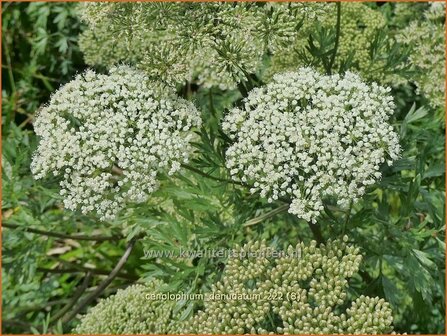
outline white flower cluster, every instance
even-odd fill
[[[314,221],[323,209],[323,198],[331,196],[337,198],[338,205],[344,207],[364,194],[365,188],[381,177],[379,166],[388,159],[388,165],[399,156],[400,148],[397,135],[388,121],[393,111],[394,105],[388,89],[374,83],[367,85],[355,74],[347,72],[344,76],[336,75],[322,75],[310,68],[300,68],[298,71],[275,75],[273,81],[264,87],[252,90],[244,101],[242,107],[232,109],[226,116],[223,122],[223,128],[234,142],[227,150],[226,155],[227,165],[232,175],[252,185],[251,192],[259,192],[271,202],[282,197],[289,197],[291,201],[289,212],[308,221]]]
[[[80,75],[57,91],[52,97],[48,105],[39,112],[34,124],[35,132],[40,138],[40,142],[33,158],[31,168],[36,180],[50,174],[62,177],[60,184],[65,207],[72,210],[80,209],[84,214],[95,210],[102,220],[112,219],[129,202],[144,202],[158,186],[157,175],[161,172],[172,174],[179,170],[182,163],[187,162],[192,148],[190,141],[195,137],[191,129],[201,124],[200,114],[193,104],[150,82],[144,73],[125,66],[111,68],[109,75],[98,74],[90,70]]]
[[[266,246],[265,242],[251,242],[236,250],[238,255],[228,260],[221,280],[210,289],[215,296],[235,295],[248,299],[210,300],[204,302],[204,308],[198,312],[180,328],[180,333],[195,334],[356,334],[378,334],[391,332],[393,319],[390,305],[384,299],[361,296],[350,303],[350,307],[343,313],[342,308],[348,298],[348,281],[358,270],[362,258],[357,247],[346,244],[348,237],[344,236],[343,240],[328,241],[326,245],[317,246],[315,240],[309,244],[300,243],[295,247],[289,246],[286,254],[279,258],[258,257],[271,255],[273,249]],[[294,251],[300,251],[299,257],[293,257]],[[242,259],[239,252],[244,252],[247,257]]]

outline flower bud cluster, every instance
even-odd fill
[[[397,136],[388,120],[393,111],[394,104],[388,88],[381,87],[375,83],[366,84],[355,74],[349,72],[344,75],[322,75],[310,68],[302,68],[297,71],[275,75],[272,82],[263,87],[252,90],[244,101],[242,107],[230,110],[223,122],[223,129],[233,141],[226,153],[226,164],[232,176],[252,185],[251,192],[258,192],[270,202],[286,196],[291,199],[290,212],[308,221],[314,221],[323,209],[323,198],[335,197],[339,205],[344,207],[364,194],[366,187],[372,184],[381,177],[380,166],[386,161],[390,164],[398,158],[400,150]]]
[[[80,39],[80,45],[88,64],[111,66],[121,61],[133,64],[142,69],[152,78],[160,79],[170,85],[194,80],[205,87],[219,86],[223,89],[235,87],[238,79],[244,76],[244,71],[248,73],[255,72],[262,59],[262,48],[252,37],[252,17],[247,5],[243,4],[232,5],[223,3],[208,3],[186,4],[180,3],[162,4],[152,3],[106,3],[102,4],[86,3],[81,6],[81,16],[89,27]],[[103,12],[108,14],[108,18],[104,18]]]
[[[129,335],[136,334],[162,334],[167,333],[170,329],[170,325],[174,323],[171,318],[172,311],[175,301],[148,300],[147,295],[159,290],[159,287],[163,285],[160,281],[155,280],[146,285],[133,285],[123,290],[118,290],[116,294],[102,300],[85,315],[81,319],[80,324],[75,328],[74,332],[78,334],[125,334]]]
[[[266,50],[273,50],[287,44],[297,35],[300,28],[298,23],[318,16],[324,6],[320,4],[290,4],[258,6],[252,3],[164,3],[86,3],[81,5],[80,16],[89,26],[80,39],[80,47],[84,54],[86,62],[91,65],[100,65],[108,67],[119,62],[131,63],[146,71],[149,76],[162,80],[171,85],[192,81],[205,87],[217,86],[223,89],[233,89],[242,80],[247,80],[247,74],[256,73],[262,66]]]
[[[76,327],[75,332],[85,334],[240,334],[248,333],[253,334],[382,334],[391,332],[393,319],[389,304],[382,299],[361,296],[354,300],[344,312],[342,307],[346,306],[348,284],[347,280],[357,272],[362,258],[357,247],[347,244],[348,237],[344,236],[342,240],[335,240],[319,246],[314,240],[310,244],[298,243],[295,247],[290,246],[277,258],[273,258],[274,249],[267,246],[265,242],[250,242],[240,247],[236,247],[233,254],[228,260],[221,280],[211,287],[214,297],[223,297],[236,294],[253,299],[203,300],[204,308],[185,320],[180,319],[182,312],[174,313],[175,300],[153,300],[147,298],[156,293],[160,293],[164,283],[154,279],[145,286],[141,285],[131,286],[102,301],[81,318],[81,323]]]
[[[319,3],[313,2],[309,3],[303,2],[270,2],[265,5],[262,11],[258,14],[253,22],[256,28],[255,33],[265,42],[267,50],[274,54],[288,47],[297,40],[309,33],[309,28],[313,26],[314,22],[331,11],[331,7],[324,3]]]
[[[371,74],[371,69],[380,67],[376,60],[371,59],[370,54],[370,47],[376,33],[385,27],[386,23],[385,17],[380,11],[372,9],[366,3],[343,3],[342,8],[341,23],[342,31],[339,43],[339,60],[346,60],[351,53],[353,56],[353,62],[365,78],[372,78],[376,79],[379,74],[375,73]],[[327,23],[330,27],[334,27],[336,23],[336,17],[333,15],[328,15],[328,19]]]
[[[389,304],[382,299],[362,296],[355,300],[344,313],[339,313],[347,298],[347,279],[358,271],[361,258],[358,248],[346,244],[347,236],[342,240],[329,241],[326,245],[317,246],[315,240],[309,244],[300,243],[294,248],[290,246],[288,250],[301,250],[299,258],[286,255],[277,259],[255,258],[234,258],[228,260],[222,279],[210,289],[220,294],[241,293],[249,297],[259,296],[257,300],[226,300],[206,301],[203,309],[196,314],[180,328],[180,333],[217,334],[268,334],[339,334],[348,333],[352,334],[385,333],[392,331],[392,314]],[[238,249],[238,251],[256,251],[258,256],[263,252],[267,255],[270,248],[263,242],[251,242]]]
[[[61,178],[60,185],[65,207],[72,210],[78,209],[85,213],[96,211],[102,220],[112,219],[129,202],[141,203],[146,201],[149,194],[158,188],[157,176],[161,173],[173,174],[180,169],[182,163],[187,162],[192,149],[191,141],[194,135],[191,129],[201,124],[200,112],[189,102],[176,96],[169,90],[160,88],[159,84],[149,82],[148,77],[143,73],[125,66],[110,69],[110,74],[104,75],[88,70],[58,90],[52,97],[48,105],[39,112],[34,124],[35,132],[40,138],[40,143],[34,155],[31,168],[36,180],[51,174]]]

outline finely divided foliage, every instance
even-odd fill
[[[227,150],[227,166],[233,176],[253,185],[252,192],[260,191],[261,197],[268,197],[269,203],[284,196],[291,199],[290,212],[305,220],[314,222],[323,209],[323,199],[329,196],[335,196],[339,205],[344,207],[364,194],[365,188],[381,177],[379,166],[387,161],[388,165],[398,158],[400,149],[397,135],[388,121],[393,112],[394,104],[389,90],[374,83],[370,85],[363,82],[359,76],[349,72],[342,76],[338,75],[324,76],[309,68],[302,68],[295,72],[291,72],[275,75],[272,82],[261,88],[254,89],[243,102],[243,107],[232,109],[224,119],[223,128],[234,142]]]
[[[60,184],[65,207],[72,210],[80,209],[84,214],[95,210],[102,220],[112,219],[129,202],[141,203],[147,200],[148,195],[158,188],[157,174],[164,173],[171,175],[180,169],[182,163],[188,162],[192,148],[190,142],[194,136],[190,129],[201,125],[200,114],[192,103],[177,97],[173,93],[150,82],[144,73],[124,66],[116,68],[112,68],[109,75],[98,74],[91,70],[79,75],[75,79],[58,90],[53,96],[49,104],[40,111],[34,124],[36,133],[41,139],[33,160],[31,168],[36,178],[41,178],[49,174],[62,177]]]
[[[378,71],[376,70],[384,66],[384,59],[375,59],[370,51],[372,45],[375,37],[378,32],[385,27],[386,21],[384,16],[381,12],[372,9],[361,3],[343,3],[343,14],[341,18],[341,24],[342,28],[340,36],[337,64],[339,66],[344,62],[349,61],[353,69],[361,73],[362,77],[370,79],[380,80],[387,83],[396,83],[397,76],[393,75],[385,75],[384,71]],[[330,29],[334,27],[336,23],[336,16],[329,10],[327,6],[322,6],[324,10],[320,10],[317,15],[318,22],[311,20],[305,20],[302,26],[296,34],[288,41],[289,43],[275,50],[272,55],[271,65],[266,74],[267,79],[271,78],[275,73],[295,70],[297,67],[307,65],[309,62],[310,52],[307,41],[310,35],[315,36],[313,43],[316,45],[321,42],[318,39],[318,29]],[[400,82],[405,79],[399,78]],[[322,64],[318,65],[323,68]]]
[[[145,71],[152,77],[172,85],[193,80],[205,87],[218,87],[222,89],[234,89],[238,82],[245,79],[247,74],[257,72],[262,65],[264,53],[276,50],[296,39],[299,29],[299,23],[316,17],[327,8],[321,4],[279,4],[269,3],[264,6],[259,6],[254,3],[222,3],[162,3],[150,4],[84,3],[81,8],[81,15],[90,28],[81,36],[80,45],[88,64],[109,66],[122,61],[133,63]]]

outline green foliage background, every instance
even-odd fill
[[[63,211],[56,181],[38,182],[33,180],[29,168],[36,141],[32,128],[32,118],[41,105],[47,101],[54,90],[85,68],[77,43],[78,37],[83,28],[75,14],[75,3],[4,3],[2,11],[2,204],[3,221],[2,238],[2,280],[3,332],[8,333],[24,333],[69,332],[78,320],[64,321],[60,312],[71,308],[78,288],[87,274],[92,274],[86,294],[109,273],[123,253],[128,240],[136,236],[142,237],[122,271],[105,292],[106,296],[125,286],[155,277],[165,280],[173,291],[196,292],[206,290],[219,276],[225,261],[220,259],[146,259],[142,250],[159,250],[174,251],[230,248],[249,239],[267,239],[282,247],[300,240],[308,241],[314,238],[306,222],[284,212],[263,220],[263,214],[282,206],[281,202],[269,204],[240,186],[217,181],[192,172],[186,172],[173,178],[163,177],[162,186],[145,206],[132,207],[116,221],[101,224],[94,217]],[[444,333],[445,310],[445,125],[439,115],[445,113],[431,107],[425,98],[417,94],[413,84],[396,87],[393,92],[397,106],[393,124],[401,132],[402,158],[391,167],[383,167],[383,179],[368,190],[367,195],[347,212],[329,204],[320,222],[324,238],[348,235],[353,242],[361,247],[365,257],[361,271],[350,283],[352,293],[383,297],[393,305],[396,331],[411,333]],[[192,164],[203,172],[216,178],[228,178],[224,165],[225,138],[218,125],[226,109],[241,100],[240,92],[191,87],[179,89],[180,93],[200,106],[206,122],[196,146],[201,153]],[[78,234],[90,236],[97,235],[111,238],[103,241],[80,240]],[[67,237],[56,237],[30,232],[29,228],[54,233],[63,233]],[[194,309],[194,303],[178,302],[178,309],[186,307],[186,313]],[[377,9],[389,15],[395,5],[387,4]],[[313,57],[318,58],[320,51],[310,48]],[[259,223],[246,225],[254,217]]]

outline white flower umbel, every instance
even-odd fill
[[[275,75],[273,81],[264,87],[252,90],[243,102],[243,107],[232,109],[223,121],[223,128],[234,142],[226,151],[227,165],[232,175],[252,185],[251,192],[258,192],[270,202],[281,197],[291,198],[290,212],[308,221],[314,221],[323,209],[323,198],[330,196],[336,197],[339,205],[344,207],[364,194],[366,188],[382,176],[379,170],[381,164],[387,160],[389,165],[399,156],[400,148],[397,135],[388,121],[394,107],[393,100],[389,93],[390,89],[382,87],[374,83],[369,85],[363,82],[358,75],[349,72],[344,75],[322,75],[310,68],[300,68],[298,71]]]
[[[57,91],[52,97],[48,105],[39,112],[34,124],[36,134],[40,137],[40,142],[33,158],[31,168],[36,180],[50,174],[61,177],[61,194],[64,198],[65,207],[74,210],[79,208],[84,214],[95,210],[102,220],[113,219],[127,202],[144,202],[150,193],[158,188],[157,175],[161,172],[172,174],[179,170],[182,163],[187,162],[192,149],[190,142],[194,135],[190,130],[201,125],[200,113],[193,104],[174,95],[171,91],[161,90],[157,84],[149,82],[145,74],[125,66],[111,68],[109,75],[98,74],[90,70],[80,75]]]

